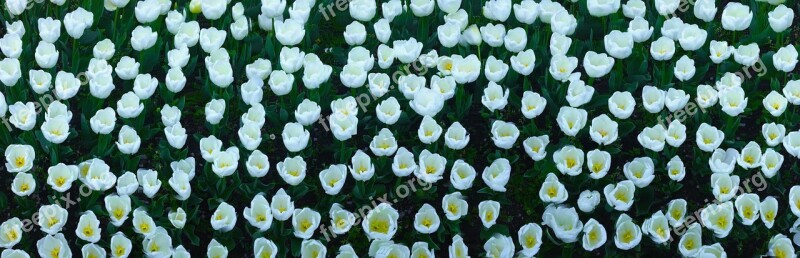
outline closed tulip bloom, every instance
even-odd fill
[[[64,118],[53,119],[47,120],[42,124],[41,129],[43,135],[46,140],[52,143],[57,144],[63,143],[66,140],[70,133],[69,130],[69,121]]]
[[[66,14],[63,20],[64,26],[67,32],[72,38],[77,39],[82,38],[84,31],[92,25],[94,20],[94,17],[92,13],[80,7],[76,8],[78,9]]]
[[[491,128],[492,135],[492,139],[495,144],[498,148],[506,149],[510,149],[514,144],[519,136],[519,130],[513,123],[496,120],[492,125],[492,130]]]
[[[726,30],[733,31],[742,31],[750,27],[751,22],[753,17],[753,14],[749,7],[740,3],[736,2],[729,2],[723,10],[721,18],[722,27]]]
[[[437,141],[440,136],[441,136],[442,132],[442,128],[434,119],[429,116],[425,116],[422,121],[418,130],[418,136],[421,142],[425,144],[430,144]]]
[[[720,92],[719,102],[722,107],[722,111],[723,111],[730,116],[735,117],[742,113],[747,105],[748,99],[745,94],[744,89],[737,87],[736,88],[732,88],[721,91]]]
[[[611,97],[608,100],[608,104],[609,110],[616,118],[621,119],[626,119],[630,117],[636,104],[635,100],[630,92],[622,92],[618,91],[613,93]]]
[[[472,54],[470,56],[464,57],[457,55],[452,56],[452,69],[450,69],[453,77],[457,83],[462,84],[474,82],[479,77],[480,73],[481,62],[476,55]]]
[[[138,1],[135,8],[135,16],[138,22],[143,24],[153,22],[160,14],[160,5],[158,1],[152,0],[147,0],[143,1]]]
[[[605,54],[599,54],[590,50],[584,57],[583,61],[583,65],[586,72],[589,77],[596,78],[602,77],[610,72],[614,65],[614,58],[610,57]]]
[[[679,89],[671,88],[667,90],[665,97],[665,105],[670,112],[674,112],[685,107],[688,103],[690,96],[684,91]]]
[[[50,234],[40,239],[36,242],[36,246],[39,256],[42,257],[52,256],[52,254],[60,254],[63,252],[65,255],[62,257],[71,257],[71,251],[68,242],[62,233],[58,233],[56,234]],[[26,255],[21,257],[28,257],[26,253]]]
[[[459,150],[464,148],[469,143],[470,139],[469,135],[465,128],[458,122],[454,122],[447,130],[445,133],[445,142],[447,147],[455,150]]]
[[[737,193],[739,189],[739,177],[735,175],[731,176],[730,174],[720,173],[713,173],[711,179],[711,183],[712,191],[717,201],[722,202],[726,202],[732,199]]]
[[[610,56],[620,59],[624,59],[631,55],[633,47],[633,37],[630,33],[614,30],[604,37],[604,44],[606,52],[608,52]]]
[[[250,28],[248,19],[237,19],[239,20],[235,20],[235,22],[231,23],[230,28],[231,34],[233,38],[240,41],[247,37]]]
[[[53,44],[44,41],[40,41],[36,48],[35,55],[35,59],[38,66],[42,68],[47,69],[54,67],[57,61],[59,56],[59,52],[58,52]]]
[[[218,49],[222,47],[227,36],[227,32],[223,30],[219,30],[213,27],[209,28],[204,28],[200,30],[199,35],[199,42],[203,50],[207,53],[211,53]],[[188,43],[186,46],[188,47]]]
[[[715,236],[719,238],[724,238],[729,234],[733,226],[734,220],[734,205],[730,202],[725,202],[720,204],[711,204],[701,211],[701,220],[703,225],[707,228],[713,231]]]
[[[319,226],[321,220],[321,216],[318,212],[313,210],[309,208],[305,208],[301,209],[295,209],[293,213],[292,220],[292,225],[294,229],[294,236],[303,239],[307,239],[311,238],[314,233]]]
[[[566,9],[563,9],[554,14],[551,18],[550,23],[551,29],[554,33],[558,33],[563,34],[568,36],[574,34],[575,30],[577,26],[577,20],[574,15],[570,14]]]
[[[5,58],[0,61],[0,82],[9,87],[16,85],[18,81],[22,76],[20,67],[20,63],[18,59],[12,58]]]
[[[419,210],[414,217],[414,227],[416,231],[425,234],[430,234],[435,232],[438,230],[440,223],[440,219],[435,209],[430,205],[426,203]]]
[[[5,56],[9,58],[18,59],[22,52],[23,48],[23,44],[22,40],[20,36],[16,34],[7,34],[0,39],[0,49]],[[43,43],[47,43],[45,40]]]
[[[120,131],[119,135],[119,139],[116,143],[118,148],[122,153],[127,154],[135,154],[138,150],[141,143],[141,140],[137,133],[135,129],[124,124]]]
[[[610,15],[608,14],[616,13],[619,9],[621,4],[619,0],[588,0],[587,3],[587,7],[589,10],[590,15],[597,17],[602,17]]]
[[[519,3],[515,3],[513,6],[514,17],[520,22],[524,24],[529,24],[527,25],[533,24],[539,16],[540,11],[539,6],[535,1],[529,0],[524,0]]]
[[[595,91],[594,87],[588,85],[583,81],[579,79],[576,76],[569,79],[569,84],[567,90],[567,94],[566,98],[568,102],[571,107],[578,107],[583,105],[591,101]]]
[[[788,82],[787,82],[782,91],[784,96],[789,100],[789,102],[795,105],[800,105],[800,80],[792,80]]]
[[[409,74],[411,75],[400,76],[398,80],[398,85],[403,95],[406,99],[413,100],[417,92],[421,89],[425,88],[426,82],[426,78],[421,76],[413,75],[415,74]]]
[[[779,49],[773,56],[773,65],[779,70],[785,72],[790,72],[794,70],[798,62],[798,53],[796,48],[792,45],[788,45]]]
[[[666,217],[660,210],[655,213],[649,218],[644,220],[642,227],[642,234],[650,236],[653,241],[658,244],[664,243],[671,239],[670,232],[670,228]]]
[[[130,39],[132,48],[137,51],[142,51],[148,49],[154,45],[158,39],[158,35],[150,27],[144,26],[137,26],[133,31]]]
[[[674,17],[665,21],[661,30],[662,34],[667,38],[677,41],[680,39],[683,29],[688,25],[683,22],[679,17]]]
[[[82,85],[81,80],[74,75],[70,73],[59,71],[55,79],[55,94],[59,99],[66,100],[76,96]]]
[[[94,243],[100,240],[101,234],[100,223],[93,211],[88,211],[80,216],[79,221],[77,227],[75,231],[76,235],[82,240]]]
[[[442,208],[448,220],[454,221],[459,219],[467,214],[468,210],[468,204],[460,192],[456,192],[444,195],[442,201]]]
[[[10,114],[8,121],[17,128],[24,131],[29,131],[35,126],[36,122],[36,118],[38,113],[36,110],[36,105],[32,102],[22,103],[24,102],[17,102],[12,105],[7,107]]]
[[[696,100],[698,104],[701,108],[708,108],[716,104],[718,100],[718,92],[712,87],[708,85],[699,85],[697,88],[697,95]]]
[[[118,77],[123,80],[132,80],[137,76],[139,72],[140,65],[135,59],[125,56],[120,59],[115,68],[115,72]]]
[[[485,65],[484,74],[490,82],[498,82],[504,79],[509,69],[508,63],[507,65],[501,60],[499,60],[492,56],[490,56],[487,60]]]
[[[284,127],[282,135],[283,142],[287,149],[291,152],[297,152],[303,150],[308,144],[310,137],[309,133],[301,124],[297,123],[287,123]]]
[[[397,60],[405,64],[413,63],[420,55],[422,50],[423,44],[412,37],[407,40],[397,40],[393,42],[393,47]]]
[[[409,106],[418,114],[422,116],[434,116],[440,112],[444,105],[444,97],[441,93],[425,87],[421,87],[414,95],[414,99],[409,102]]]
[[[711,0],[699,0],[695,2],[693,10],[694,15],[699,19],[708,22],[712,21],[715,17],[717,10],[715,1]]]
[[[211,222],[212,227],[217,231],[226,232],[231,230],[235,226],[237,219],[236,212],[235,208],[226,202],[222,202],[216,209],[212,215]]]
[[[552,173],[548,173],[546,178],[541,187],[539,191],[539,197],[543,202],[548,203],[553,203],[558,204],[562,203],[567,200],[569,195],[564,185],[560,183],[557,176]]]
[[[641,241],[642,235],[642,229],[632,221],[632,218],[626,214],[623,213],[617,220],[615,227],[615,244],[617,248],[624,250],[628,250],[632,249],[638,245]]]
[[[446,167],[447,161],[444,157],[438,154],[423,150],[419,156],[418,166],[414,173],[417,178],[423,182],[428,183],[434,183],[442,179]]]
[[[136,175],[131,172],[127,171],[117,178],[117,184],[116,186],[117,194],[122,195],[130,195],[136,192],[140,186]]]
[[[742,168],[747,169],[758,167],[761,163],[761,156],[763,155],[760,147],[755,141],[750,141],[742,150],[737,160],[737,162]]]
[[[551,55],[555,56],[558,55],[566,55],[571,46],[572,42],[572,38],[566,36],[562,34],[554,32],[550,39],[549,44],[549,48]]]
[[[297,107],[294,114],[297,121],[301,124],[307,126],[313,124],[319,120],[321,112],[321,107],[315,102],[311,101],[305,98]]]
[[[108,134],[112,132],[115,127],[116,123],[116,114],[112,108],[108,107],[97,111],[95,115],[90,119],[90,125],[93,131],[98,134]]]
[[[21,20],[18,20],[11,23],[7,22],[4,23],[5,27],[6,26],[8,34],[15,34],[19,36],[20,37],[24,36],[26,30]]]
[[[508,160],[504,158],[500,158],[493,161],[491,165],[485,168],[482,174],[482,178],[485,183],[493,190],[499,192],[506,192],[506,185],[509,181],[511,172],[511,168],[510,164]]]
[[[43,94],[49,91],[51,87],[52,83],[52,76],[50,73],[40,70],[29,70],[29,83],[33,91],[39,94]],[[1,114],[5,112],[0,112]]]
[[[768,13],[768,20],[771,28],[776,32],[780,33],[791,27],[795,15],[794,10],[785,6],[785,5],[781,4],[774,9]]]
[[[508,30],[504,38],[504,46],[508,51],[516,53],[522,51],[525,47],[527,43],[527,34],[523,28],[513,28],[515,29]]]
[[[762,135],[765,139],[766,143],[771,147],[774,147],[780,144],[786,134],[786,127],[782,124],[777,124],[772,122],[770,123],[766,123],[762,125]]]
[[[652,160],[648,157],[638,157],[640,158],[635,158],[631,161],[625,164],[623,168],[623,173],[627,179],[632,181],[638,188],[642,188],[646,187],[651,183],[654,178],[654,164]]]
[[[482,201],[479,205],[478,210],[479,208],[479,216],[482,223],[485,228],[489,228],[495,224],[497,219],[500,214],[500,203],[492,200],[488,200],[486,201]]]
[[[397,142],[392,132],[387,128],[382,128],[379,132],[372,140],[370,144],[370,148],[373,153],[377,156],[390,156],[394,154],[398,147]]]
[[[732,173],[738,159],[739,155],[738,151],[732,148],[728,148],[727,150],[720,149],[716,149],[712,154],[709,160],[709,165],[713,173],[721,173],[728,174]]]
[[[729,58],[732,53],[733,53],[734,49],[733,47],[728,45],[727,41],[718,41],[712,40],[710,43],[710,57],[713,62],[718,64],[725,60]]]
[[[371,179],[374,174],[375,170],[374,166],[372,163],[371,159],[367,154],[360,150],[358,150],[351,159],[351,165],[349,169],[354,179],[360,181],[365,181]]]
[[[47,183],[55,190],[59,192],[64,192],[70,189],[74,181],[78,178],[79,174],[79,170],[77,166],[71,165],[66,165],[62,163],[57,164],[59,165],[48,167],[48,172]]]
[[[68,211],[57,204],[53,204],[49,205],[44,205],[39,208],[38,224],[41,230],[46,233],[50,235],[58,234],[62,230],[63,226],[67,223],[68,215]]]
[[[510,15],[512,6],[511,0],[492,0],[484,3],[482,10],[483,15],[487,18],[491,20],[496,21],[505,22]]]
[[[350,139],[352,136],[357,134],[357,130],[358,118],[354,115],[350,115],[346,116],[344,115],[334,114],[329,117],[330,127],[333,134],[336,139],[340,141],[344,141]]]
[[[549,141],[549,136],[545,135],[541,135],[543,136],[538,136],[530,137],[523,141],[523,146],[526,152],[534,161],[538,161],[544,159],[547,153],[545,149]]]
[[[347,167],[343,164],[335,164],[337,165],[332,165],[326,169],[322,170],[319,175],[319,179],[322,186],[325,191],[327,195],[335,195],[339,193],[345,182],[347,177]]]
[[[783,155],[776,151],[770,148],[766,150],[761,158],[761,171],[766,178],[771,178],[778,173],[783,163],[784,159]]]
[[[569,208],[562,206],[549,205],[546,209],[542,216],[543,224],[551,228],[554,232],[557,238],[562,241],[568,243],[576,242],[579,234],[583,231],[583,224],[580,220],[578,215],[574,207]]]
[[[223,116],[225,109],[225,99],[213,99],[205,105],[205,113],[206,121],[213,125],[218,124],[221,120]]]
[[[174,148],[179,149],[183,148],[187,138],[186,129],[182,127],[181,123],[177,123],[170,126],[165,127],[164,131],[169,144]]]
[[[575,136],[580,130],[584,128],[587,120],[587,114],[586,110],[569,107],[561,107],[558,114],[557,118],[557,122],[562,132],[569,136]]]
[[[759,47],[756,43],[752,43],[747,45],[741,45],[733,51],[734,58],[736,62],[747,67],[755,65],[758,61],[760,57],[760,51]]]
[[[553,155],[553,160],[556,164],[557,169],[563,174],[566,174],[572,176],[576,176],[582,173],[582,169],[584,161],[585,156],[583,150],[582,150],[571,145],[567,145],[556,151]]]
[[[16,173],[11,185],[11,189],[14,194],[20,197],[30,196],[34,191],[36,187],[36,182],[32,175],[24,172],[19,172],[21,173]]]
[[[645,2],[644,2],[640,0],[631,0],[629,1],[628,1],[624,4],[622,6],[624,16],[631,19],[635,19],[637,17],[642,17],[645,15],[646,11],[646,7]]]
[[[641,17],[637,17],[630,21],[627,29],[627,33],[630,34],[634,42],[639,43],[644,42],[650,38],[654,29],[653,27],[649,25],[648,21]]]
[[[648,86],[644,86],[642,93],[643,104],[646,110],[651,113],[656,113],[660,112],[663,108],[665,103],[666,96],[666,92],[656,87],[647,85]]]
[[[695,67],[694,60],[684,55],[677,61],[674,69],[674,73],[675,77],[681,81],[686,81],[692,79],[694,76],[696,71]]]
[[[589,213],[593,211],[600,202],[600,193],[597,191],[584,190],[579,196],[577,201],[579,209],[583,212]]]
[[[779,93],[775,91],[771,91],[763,100],[762,102],[765,108],[772,116],[778,117],[784,112],[788,105],[788,100]]]
[[[362,227],[369,239],[380,240],[389,240],[394,236],[397,230],[397,222],[399,215],[396,209],[389,204],[385,203],[381,203],[371,210],[367,214],[362,221]]]
[[[564,55],[555,55],[551,60],[549,70],[550,75],[555,79],[563,82],[568,80],[575,68],[577,68],[578,62],[577,57],[568,57]]]
[[[509,90],[506,88],[504,92],[502,87],[495,82],[491,81],[485,89],[481,101],[484,106],[491,112],[493,112],[496,110],[501,110],[508,104],[507,97],[508,99]]]
[[[329,211],[329,216],[331,219],[331,231],[337,234],[346,234],[352,227],[355,223],[355,215],[351,212],[344,209],[341,204],[335,203],[331,207]]]
[[[454,164],[451,170],[450,178],[450,182],[453,187],[460,190],[466,190],[472,187],[473,182],[476,176],[476,172],[474,168],[469,164],[459,159]]]
[[[662,37],[657,40],[652,42],[651,45],[650,52],[652,56],[655,60],[662,61],[671,59],[675,52],[675,42],[668,38],[662,36]]]
[[[158,191],[160,190],[162,182],[158,179],[158,175],[157,171],[152,170],[148,169],[139,169],[137,172],[137,178],[141,185],[142,185],[143,191],[148,198],[153,198]],[[190,195],[191,189],[187,189]]]
[[[167,232],[163,227],[157,227],[152,234],[145,236],[141,246],[145,246],[144,250],[144,254],[149,257],[157,257],[166,256],[171,254],[173,249],[171,236]]]
[[[112,43],[110,39],[105,39],[96,43],[92,49],[92,54],[94,54],[94,58],[106,60],[107,61],[113,57],[116,50],[116,48],[113,41]]]
[[[674,156],[672,159],[671,158],[667,164],[667,166],[668,176],[673,180],[679,182],[684,178],[686,174],[686,170],[683,162],[678,156]]]
[[[362,24],[357,21],[353,21],[353,22],[346,26],[344,33],[344,37],[347,44],[353,46],[361,45],[365,42],[366,38],[366,27]]]
[[[607,185],[604,189],[604,193],[608,204],[616,210],[621,211],[626,211],[632,206],[634,199],[633,199],[635,190],[636,188],[633,182],[629,180],[625,180],[615,184],[611,184]]]
[[[299,156],[294,157],[288,157],[282,161],[278,163],[276,167],[281,178],[289,184],[292,185],[298,185],[304,179],[306,175],[307,165],[303,158]]]
[[[527,119],[532,119],[541,115],[545,108],[547,104],[547,100],[539,94],[535,92],[529,91],[525,91],[523,94],[521,108],[523,114]]]
[[[404,147],[400,147],[396,152],[393,158],[392,168],[393,172],[396,176],[401,177],[408,176],[417,169],[417,165],[414,158],[414,154],[409,151]]]
[[[442,95],[445,100],[448,100],[455,96],[455,92],[458,86],[455,81],[455,79],[451,76],[447,76],[441,77],[434,75],[431,80],[430,88],[434,91],[438,92]]]
[[[409,5],[412,12],[415,16],[420,17],[424,17],[429,15],[433,12],[435,5],[435,1],[433,0],[412,0]]]
[[[126,237],[124,233],[120,232],[116,232],[111,238],[111,242],[109,247],[112,251],[111,252],[111,257],[119,258],[122,257],[126,257],[130,254],[133,247],[131,243],[131,240]]]
[[[607,173],[610,168],[611,162],[611,156],[609,152],[598,150],[590,150],[586,155],[586,163],[589,170],[591,172],[589,176],[594,179],[599,179],[604,177]]]
[[[772,228],[776,216],[778,211],[778,204],[775,198],[771,196],[767,196],[759,205],[760,214],[760,218],[767,228]]]

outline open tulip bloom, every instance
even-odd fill
[[[338,1],[292,0],[104,0],[0,0],[0,147],[4,154],[5,191],[0,192],[0,257],[190,257],[204,254],[209,257],[484,257],[627,256],[702,257],[753,256],[796,257],[800,236],[800,184],[797,179],[800,150],[800,95],[798,6],[796,1],[632,0],[362,0]]]

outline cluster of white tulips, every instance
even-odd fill
[[[800,130],[791,132],[800,100],[800,81],[797,76],[798,42],[792,42],[796,6],[781,0],[758,1],[756,6],[735,2],[720,6],[713,0],[587,0],[583,1],[519,0],[351,0],[345,2],[349,15],[339,29],[346,45],[320,47],[321,23],[331,22],[333,7],[316,0],[275,0],[245,1],[219,0],[106,0],[102,2],[6,0],[0,64],[0,111],[4,124],[5,170],[10,173],[11,210],[0,218],[0,257],[130,257],[187,257],[204,251],[208,257],[243,256],[360,257],[520,257],[551,256],[574,246],[588,252],[641,250],[643,240],[669,247],[673,257],[725,257],[741,251],[726,249],[729,235],[737,230],[766,230],[770,237],[758,254],[795,258],[795,244],[800,245],[800,219],[789,229],[779,223],[782,210],[800,218],[800,185],[791,185],[790,157],[800,158]],[[410,178],[442,188],[411,196],[411,211],[393,201],[374,202],[366,211],[356,206],[350,189],[371,191],[387,177]],[[740,186],[756,173],[781,185],[780,196],[760,194]],[[70,207],[51,200],[83,189],[102,202],[96,207]],[[700,178],[699,197],[683,198],[673,191],[661,193],[661,185],[677,185]],[[647,81],[629,87],[626,70],[642,61],[651,67]],[[479,94],[478,121],[456,121],[454,114],[473,103],[469,94]],[[767,57],[772,78],[765,80],[735,72],[762,64]],[[369,242],[331,241],[327,232],[342,236],[357,232]],[[185,241],[184,228],[209,234],[201,243]],[[662,199],[664,203],[638,201],[643,190]],[[737,128],[758,128],[761,123],[761,134],[733,135]],[[673,117],[662,124],[662,114],[671,114],[696,108],[684,118]],[[579,36],[591,23],[602,24],[594,36]],[[14,208],[31,208],[34,218],[28,223]],[[275,128],[276,110],[294,112]],[[200,98],[201,110],[173,97]],[[331,160],[330,156],[348,152],[345,146],[356,147],[346,159]],[[81,146],[86,138],[98,139],[90,152]],[[323,151],[325,141],[342,147],[334,153]],[[508,212],[520,207],[536,207],[526,215]],[[88,41],[91,55],[82,56],[78,47]],[[310,202],[298,192],[319,190]],[[257,41],[270,51],[242,47]],[[327,58],[343,48],[342,61]],[[276,161],[277,177],[270,177],[271,160]],[[610,30],[609,20],[628,27]],[[412,200],[421,194],[435,195],[422,201]],[[107,21],[114,21],[110,30],[99,29]],[[602,46],[582,43],[595,37]],[[239,188],[255,186],[256,195]],[[479,240],[476,231],[492,232]],[[161,164],[139,162],[142,156]],[[748,103],[762,99],[763,108]],[[337,93],[328,99],[318,93]],[[280,139],[266,132],[280,131]],[[39,103],[42,95],[54,100]],[[160,122],[148,117],[160,113]]]

